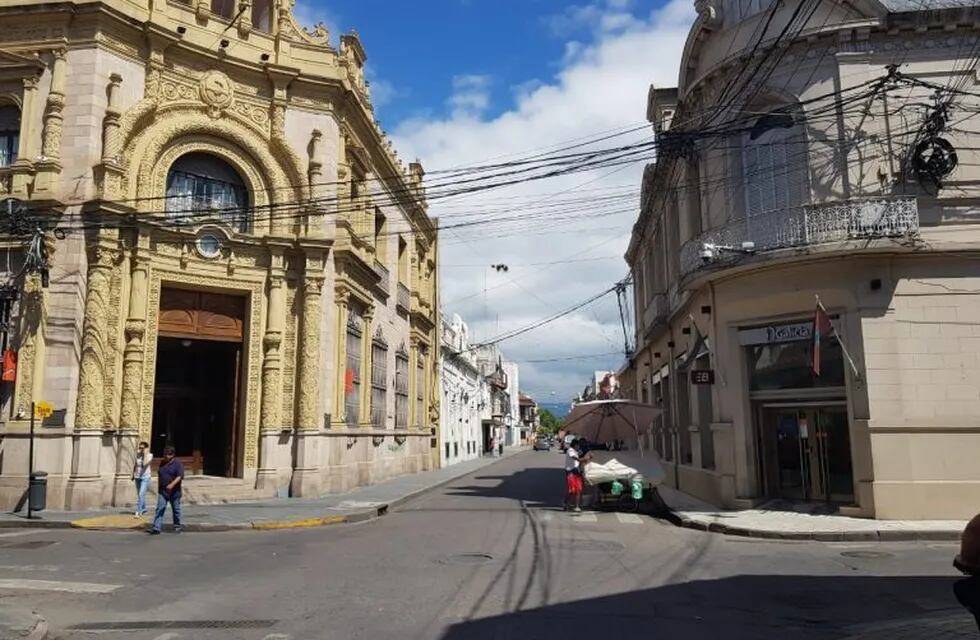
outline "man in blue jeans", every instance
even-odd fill
[[[158,498],[154,521],[149,533],[155,535],[161,533],[162,524],[168,501],[171,506],[175,531],[179,533],[182,528],[181,515],[181,485],[184,475],[184,469],[180,461],[175,458],[175,450],[171,445],[164,448],[163,459],[158,470],[159,485],[158,492]]]

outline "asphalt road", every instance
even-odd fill
[[[153,537],[144,534],[30,530],[0,533],[0,604],[38,609],[50,622],[56,638],[177,640],[181,638],[294,640],[343,638],[394,639],[562,638],[601,633],[602,637],[767,638],[872,638],[883,629],[892,629],[885,637],[947,637],[937,633],[901,635],[908,625],[941,624],[965,630],[968,619],[951,598],[953,544],[780,542],[733,538],[683,529],[645,515],[607,513],[574,515],[561,512],[562,460],[558,453],[528,452],[505,459],[419,499],[378,520],[362,524],[289,531],[167,534]]]

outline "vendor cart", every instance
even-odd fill
[[[591,507],[636,512],[643,501],[654,498],[657,486],[664,480],[665,474],[658,455],[653,451],[643,449],[649,444],[653,421],[662,411],[649,405],[627,400],[602,400],[577,404],[564,423],[564,429],[573,431],[590,443],[589,451],[593,460],[583,468],[583,480],[592,490]]]

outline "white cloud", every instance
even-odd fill
[[[555,78],[529,78],[515,91],[513,108],[493,117],[486,116],[491,78],[476,75],[454,78],[449,117],[416,117],[400,124],[395,131],[396,144],[405,157],[420,157],[429,169],[450,168],[543,152],[584,137],[643,124],[648,85],[670,86],[676,82],[681,51],[694,15],[691,0],[674,0],[648,16],[634,13],[628,0],[600,0],[563,14],[568,26],[565,57]],[[637,210],[642,161],[625,167],[603,169],[511,187],[453,201],[434,201],[431,212],[445,227],[464,220],[475,212],[493,211],[501,218],[524,212],[523,220],[443,230],[441,237],[442,293],[445,313],[457,312],[468,321],[477,340],[526,325],[582,301],[623,277],[628,269],[621,259],[533,266],[521,264],[623,254]],[[501,344],[505,356],[518,361],[610,352],[622,346],[622,331],[614,295],[542,328]],[[525,364],[521,372],[522,388],[547,400],[552,390],[565,399],[580,391],[594,370],[618,366],[622,358],[606,358]],[[468,265],[502,263],[512,265],[506,275]],[[647,127],[638,133],[601,144],[621,144],[651,135]],[[614,207],[595,199],[621,193],[625,197]],[[551,203],[550,219],[532,217]]]
[[[469,120],[479,117],[489,105],[490,99],[491,78],[486,75],[470,74],[455,76],[452,81],[453,92],[448,101],[453,113],[453,118],[459,120]]]

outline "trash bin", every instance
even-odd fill
[[[47,472],[39,471],[31,474],[29,482],[30,501],[31,511],[40,511],[46,509]]]

